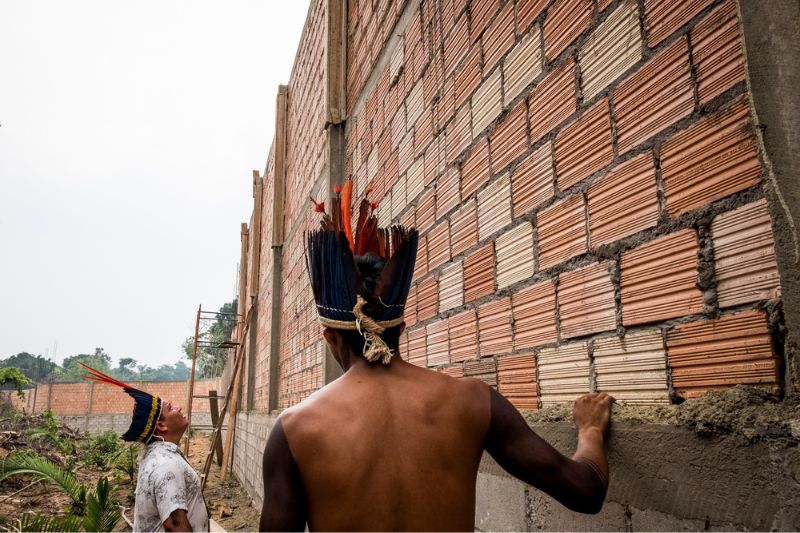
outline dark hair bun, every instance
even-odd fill
[[[377,299],[375,295],[375,290],[378,279],[385,265],[384,261],[381,257],[371,253],[354,257],[355,264],[361,275],[363,286],[363,296],[370,306],[377,304]]]

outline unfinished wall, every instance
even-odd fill
[[[258,497],[258,479],[250,479],[272,413],[297,403],[335,377],[323,344],[303,259],[303,233],[318,222],[307,196],[329,202],[331,186],[351,176],[359,195],[370,187],[381,223],[414,225],[422,235],[400,351],[407,361],[458,377],[476,377],[499,389],[520,409],[535,410],[569,401],[588,391],[606,391],[632,404],[669,406],[743,383],[783,395],[797,394],[795,317],[783,309],[797,297],[797,261],[774,243],[797,243],[792,213],[772,183],[791,183],[797,177],[770,164],[775,142],[760,133],[765,124],[756,107],[770,71],[783,65],[745,48],[742,27],[749,28],[756,14],[741,11],[735,0],[430,0],[312,0],[289,84],[279,94],[275,137],[256,200],[260,266],[246,281],[256,324],[244,353],[250,360],[244,390],[253,400],[239,416],[235,470]],[[715,503],[712,497],[691,511],[651,502],[667,518],[698,520]],[[520,490],[514,483],[493,480],[498,501]],[[737,527],[763,527],[768,522],[740,517],[729,522]],[[769,39],[778,43],[795,38],[789,25]],[[526,527],[554,527],[561,520],[553,513],[546,525],[525,521]],[[337,78],[342,45],[346,50],[346,74]],[[631,496],[619,493],[619,508],[632,508]],[[643,453],[666,454],[653,439]],[[780,2],[792,14],[797,7]]]

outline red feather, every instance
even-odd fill
[[[82,376],[83,378],[99,382],[101,382],[113,385],[123,388],[128,388],[138,390],[116,379],[96,370],[81,362],[78,363],[85,368],[91,374],[90,376],[84,375]]]

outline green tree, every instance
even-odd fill
[[[113,376],[122,381],[128,381],[138,379],[137,362],[135,359],[129,357],[125,357],[120,359],[117,366],[113,371]]]
[[[15,367],[19,369],[26,376],[34,382],[42,382],[57,366],[53,361],[40,355],[34,355],[27,352],[21,352],[17,354],[0,361],[0,368]]]
[[[216,377],[222,374],[229,350],[221,345],[231,340],[231,334],[236,322],[236,315],[238,302],[235,300],[225,304],[218,310],[220,314],[207,331],[201,334],[200,339],[206,346],[198,346],[196,368],[196,377]],[[188,360],[192,360],[194,343],[194,336],[190,336],[184,341],[182,348]]]
[[[21,398],[24,398],[23,389],[30,387],[33,383],[30,379],[23,374],[18,368],[12,367],[6,367],[1,369],[0,370],[0,385],[3,389],[7,385],[11,385],[17,391],[17,395]]]
[[[108,374],[112,374],[111,362],[111,358],[102,347],[95,349],[95,354],[80,354],[68,357],[64,361],[62,366],[63,371],[55,376],[56,381],[68,382],[81,381],[81,376],[85,373],[85,369],[78,363],[83,363],[94,368],[99,371]]]

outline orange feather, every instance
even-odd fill
[[[355,252],[355,249],[351,225],[351,214],[352,180],[347,180],[344,184],[341,193],[341,206],[342,228],[350,244],[351,252]]]

